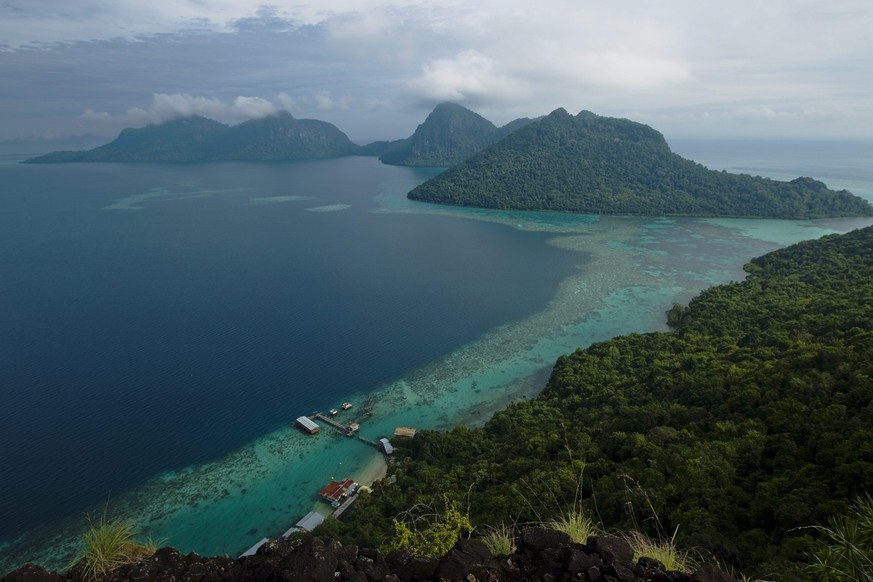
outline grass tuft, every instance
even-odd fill
[[[132,522],[117,518],[109,518],[105,509],[99,520],[96,524],[90,514],[87,518],[89,526],[83,537],[84,548],[79,558],[82,564],[82,575],[87,580],[97,580],[122,565],[131,563],[154,552],[156,544],[151,541],[144,544],[140,543],[136,540],[136,529]]]
[[[640,557],[647,557],[657,560],[663,564],[666,570],[683,572],[690,575],[697,565],[687,552],[678,550],[675,544],[675,539],[678,528],[670,539],[653,540],[638,530],[631,531],[626,537],[634,552],[634,559],[635,563]]]
[[[483,543],[487,546],[492,555],[497,556],[504,556],[512,554],[516,551],[515,536],[515,532],[514,527],[502,523],[498,526],[489,526],[486,533],[482,538]]]
[[[546,526],[569,535],[573,541],[580,544],[584,544],[590,536],[595,536],[600,534],[599,529],[591,519],[587,517],[581,507],[575,507],[565,514],[563,511],[561,517],[552,520],[546,523]]]

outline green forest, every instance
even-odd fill
[[[817,180],[802,177],[786,182],[745,175],[714,171],[671,152],[663,136],[648,126],[628,120],[604,117],[586,111],[574,116],[559,108],[549,115],[528,124],[462,162],[413,189],[408,195],[411,199],[442,204],[518,210],[548,210],[596,214],[724,216],[780,218],[808,218],[832,216],[873,216],[873,206],[847,191],[834,192]]]
[[[536,399],[514,403],[476,430],[460,426],[448,432],[422,431],[412,440],[393,439],[399,450],[388,479],[378,482],[372,494],[364,495],[345,521],[328,520],[319,533],[359,544],[385,546],[393,536],[392,519],[417,506],[446,507],[452,504],[467,512],[477,533],[497,526],[547,521],[579,505],[609,533],[639,528],[651,536],[674,537],[679,546],[743,574],[785,580],[808,580],[810,556],[822,543],[814,527],[848,511],[853,501],[868,492],[873,480],[873,227],[802,243],[750,261],[744,281],[708,289],[684,307],[676,305],[667,313],[673,332],[627,335],[581,349],[558,360],[547,385]]]

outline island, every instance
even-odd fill
[[[151,162],[172,163],[224,161],[280,161],[329,158],[357,154],[360,148],[335,126],[324,121],[294,118],[289,112],[283,112],[231,126],[200,116],[191,116],[142,127],[124,129],[113,142],[87,151],[60,151],[29,159],[23,163],[120,162],[133,163]]]
[[[873,208],[867,201],[845,190],[833,191],[817,180],[804,176],[788,182],[711,170],[672,152],[662,134],[646,125],[628,120],[605,117],[586,111],[574,116],[560,108],[549,115],[529,123],[409,192],[410,199],[440,204],[509,210],[544,210],[598,214],[670,216],[706,216],[784,218],[814,218],[840,216],[872,216]]]

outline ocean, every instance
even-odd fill
[[[106,511],[133,519],[144,533],[186,552],[237,555],[261,538],[278,536],[309,510],[328,511],[315,494],[330,478],[364,478],[380,455],[372,448],[327,429],[312,438],[291,427],[294,417],[353,403],[336,418],[358,422],[366,439],[392,435],[395,427],[445,428],[461,422],[475,427],[509,402],[536,395],[557,356],[618,334],[664,330],[664,311],[709,286],[743,278],[742,265],[751,258],[794,242],[872,224],[866,219],[795,221],[607,217],[447,208],[407,201],[404,194],[438,170],[391,167],[363,157],[279,164],[95,165],[21,165],[11,156],[0,161],[0,461],[0,573],[31,561],[62,568],[74,558],[87,515]],[[710,167],[782,178],[810,175],[873,201],[873,145],[859,142],[727,142],[675,140],[673,150]]]

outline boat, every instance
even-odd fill
[[[329,409],[331,410],[329,411],[332,416],[334,416],[338,414],[338,410],[334,408],[333,409]]]
[[[348,402],[344,402],[341,407],[343,410],[347,410],[351,408],[352,408],[352,404]]]

